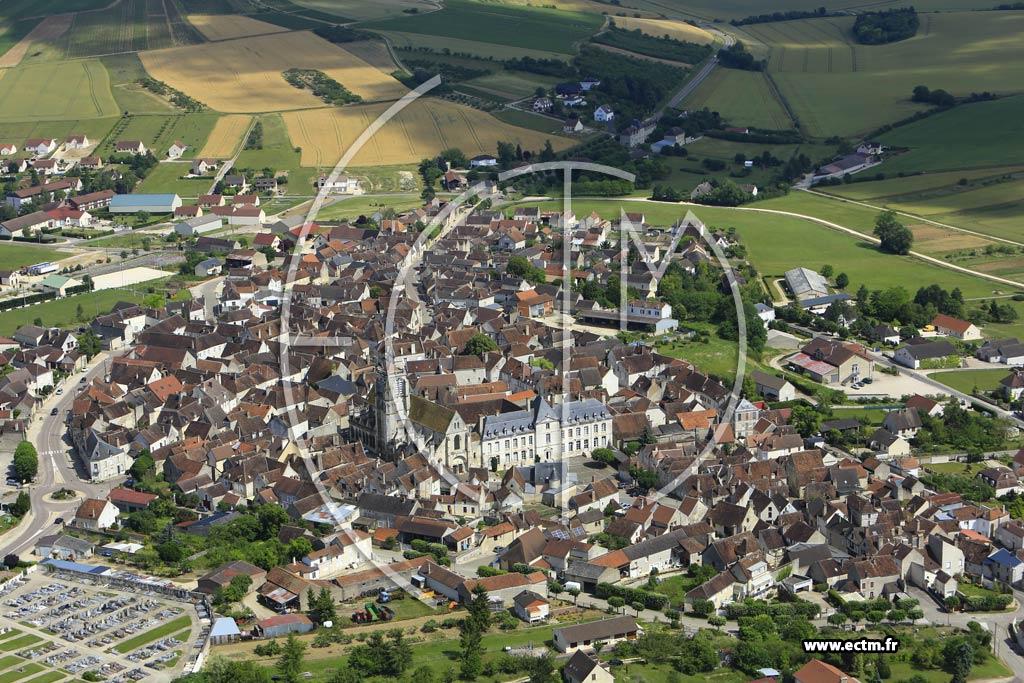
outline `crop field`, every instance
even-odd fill
[[[25,65],[4,71],[0,80],[0,121],[61,120],[118,116],[120,112],[111,92],[108,74],[99,61],[92,59],[59,64],[49,63]]]
[[[444,10],[413,16],[405,16],[368,24],[372,29],[420,34],[532,49],[572,54],[578,42],[586,39],[600,28],[603,21],[602,17],[592,14],[535,7],[489,4],[465,0],[448,0]]]
[[[743,30],[770,49],[769,72],[809,133],[821,136],[864,134],[883,124],[909,116],[923,107],[908,100],[912,89],[919,84],[945,89],[958,96],[984,90],[1008,94],[1020,89],[1015,67],[1024,56],[1024,14],[1017,12],[960,12],[922,15],[922,27],[914,38],[885,45],[869,46],[854,44],[849,32],[853,17],[835,17],[744,26]]]
[[[74,15],[73,25],[60,38],[50,41],[52,48],[46,56],[52,59],[72,58],[105,55],[148,49],[158,49],[201,42],[203,38],[178,12],[176,3],[159,0],[120,0],[111,7],[100,11],[82,12]]]
[[[288,110],[322,106],[323,102],[306,90],[298,90],[284,80],[281,72],[292,67],[319,69],[367,101],[398,99],[408,90],[388,74],[368,64],[354,55],[310,33],[289,32],[207,44],[193,47],[144,52],[141,57],[146,69],[153,76],[223,112],[242,113]]]
[[[539,59],[552,59],[569,60],[570,54],[541,49],[530,49],[472,40],[388,30],[379,32],[386,36],[396,47],[426,48],[434,52],[441,52],[446,49],[456,53],[490,57],[501,60],[527,56]]]
[[[780,5],[767,5],[761,0],[631,0],[628,4],[631,10],[654,13],[660,16],[688,19],[738,19],[777,10],[793,10],[812,11],[822,6],[830,10],[865,11],[907,6],[903,0],[883,0],[879,2],[873,0],[851,3],[846,0],[790,0]],[[923,0],[912,3],[919,10],[949,10],[990,9],[994,4],[985,0]]]
[[[890,198],[897,199],[919,196],[932,192],[944,193],[957,190],[961,179],[966,179],[969,186],[1008,174],[1014,174],[1024,171],[1024,167],[1000,167],[960,171],[953,171],[933,173],[923,173],[911,176],[887,178],[883,180],[860,182],[832,187],[816,188],[821,192],[855,200],[876,202]]]
[[[624,17],[615,16],[614,21],[617,27],[629,30],[639,30],[648,35],[656,37],[668,36],[677,40],[701,44],[708,44],[715,40],[714,36],[704,29],[679,21],[646,18]]]
[[[15,21],[62,13],[76,12],[102,8],[110,4],[109,0],[5,0],[0,8],[0,18],[6,21]]]
[[[112,94],[121,111],[129,111],[134,114],[164,114],[178,110],[167,100],[158,96],[139,85],[138,81],[147,76],[137,53],[103,56],[99,59],[109,74]]]
[[[46,17],[0,57],[0,67],[8,68],[18,65],[29,51],[34,42],[54,41],[64,34],[72,24],[74,14],[63,14]],[[19,31],[32,24],[32,20],[15,24],[3,34],[3,38],[13,38],[18,35]]]
[[[785,110],[772,91],[764,73],[718,68],[706,79],[686,101],[687,108],[706,108],[719,112],[731,125],[775,129],[791,129],[793,125]]]
[[[227,115],[218,119],[206,142],[197,156],[219,158],[230,158],[238,147],[243,141],[243,137],[249,128],[253,117],[246,115]]]
[[[468,85],[480,87],[496,93],[505,94],[511,100],[532,96],[538,87],[551,87],[553,82],[531,74],[501,70],[464,82]]]
[[[204,145],[217,122],[217,114],[209,112],[204,113],[165,115],[149,115],[131,116],[119,121],[112,136],[99,152],[110,155],[115,140],[141,140],[160,159],[165,158],[167,149],[176,140],[185,143],[190,148],[184,153],[184,158],[193,158]]]
[[[1010,140],[1020,140],[1024,134],[1024,95],[991,101],[959,106],[947,111],[893,130],[879,137],[884,144],[910,148],[909,152],[903,153],[886,160],[883,166],[888,176],[898,172],[951,170],[962,168],[967,169],[1019,164],[1021,160],[1016,145],[1006,143]]]
[[[366,166],[415,162],[451,147],[458,147],[470,156],[485,152],[494,153],[498,141],[513,141],[530,150],[540,150],[548,138],[556,149],[563,149],[573,144],[570,140],[508,125],[483,112],[446,101],[436,100],[418,100],[403,110],[383,127],[352,159],[352,165]],[[383,104],[286,112],[283,116],[292,144],[302,148],[302,165],[307,166],[333,166],[356,139],[388,106]]]
[[[237,15],[212,15],[200,14],[198,15],[189,15],[188,19],[203,35],[208,41],[216,41],[281,32],[287,30],[283,27],[257,20],[247,16]]]
[[[326,14],[340,16],[359,21],[368,21],[393,17],[404,17],[403,11],[409,9],[418,10],[419,13],[426,13],[434,10],[436,5],[422,0],[376,0],[369,2],[362,0],[295,0],[296,4],[319,11]]]
[[[562,125],[558,120],[548,117],[516,109],[505,109],[492,113],[494,117],[504,122],[515,126],[529,129],[550,135],[561,135]]]
[[[345,50],[356,56],[372,66],[388,73],[394,71],[397,67],[386,44],[381,40],[361,40],[344,44]]]

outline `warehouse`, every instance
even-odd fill
[[[112,198],[109,207],[111,213],[131,214],[141,212],[146,212],[150,214],[172,214],[174,210],[182,205],[182,199],[176,194],[118,194]]]
[[[180,235],[187,236],[193,236],[219,229],[223,226],[223,222],[220,216],[214,215],[203,215],[185,220],[175,226],[175,232]]]
[[[254,628],[255,634],[262,638],[273,638],[285,636],[291,633],[305,633],[312,630],[314,626],[311,620],[305,614],[287,614],[276,616],[257,622]]]

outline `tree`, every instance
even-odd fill
[[[951,595],[946,597],[944,601],[946,609],[951,612],[959,608],[961,603],[960,598],[956,595]]]
[[[38,472],[38,454],[33,444],[27,441],[21,441],[16,448],[13,458],[13,467],[16,479],[23,483],[31,481],[35,478]]]
[[[607,604],[617,612],[625,606],[626,602],[624,598],[617,596],[612,596],[607,599]]]
[[[893,675],[888,660],[883,656],[879,656],[876,661],[876,672],[878,677],[882,679],[888,679]]]
[[[573,601],[575,606],[577,603],[578,597],[581,593],[580,589],[574,586],[574,587],[569,588],[567,592],[573,597]]]
[[[175,564],[181,561],[185,558],[185,550],[179,543],[171,541],[156,546],[157,552],[161,561],[167,564]]]
[[[485,353],[496,351],[498,350],[498,345],[491,337],[483,333],[477,333],[470,338],[466,343],[463,349],[463,355],[472,355],[479,356]]]
[[[304,655],[306,648],[306,644],[296,639],[294,633],[289,633],[287,639],[282,647],[282,652],[276,667],[281,680],[285,683],[299,683],[300,675],[304,660]]]
[[[319,626],[321,626],[328,622],[335,622],[337,619],[336,608],[332,597],[325,586],[321,588],[318,594],[314,594],[313,589],[309,588],[307,596],[307,602],[309,606],[307,613],[311,620]]]
[[[21,518],[25,516],[29,511],[31,507],[31,501],[27,492],[23,490],[19,492],[16,501],[8,506],[8,511],[15,517]]]
[[[80,351],[86,355],[87,359],[91,359],[97,355],[101,350],[101,343],[99,338],[91,330],[87,330],[77,336],[77,342]]]
[[[834,273],[834,267],[829,264],[825,264],[819,271],[822,277],[828,279],[832,277]]]
[[[129,469],[129,474],[137,481],[141,481],[147,477],[155,475],[155,462],[149,450],[150,449],[142,449]]]
[[[591,453],[591,458],[597,462],[602,463],[605,465],[614,467],[618,461],[613,450],[609,448],[596,448]]]
[[[561,679],[555,672],[555,664],[553,655],[547,652],[545,655],[533,658],[529,665],[529,683],[558,683]]]
[[[963,638],[949,640],[943,649],[943,668],[952,675],[951,683],[965,683],[974,662],[974,647],[969,641]]]
[[[469,617],[460,622],[460,645],[461,649],[460,656],[460,676],[466,680],[473,680],[482,672],[482,634],[478,624],[473,618]]]
[[[899,255],[905,255],[909,253],[914,241],[913,233],[897,219],[896,213],[890,209],[879,214],[875,223],[874,235],[879,238],[882,251]]]
[[[844,289],[848,286],[850,281],[848,275],[844,272],[840,272],[835,279],[835,284],[838,289]]]
[[[482,585],[478,584],[473,589],[473,598],[467,606],[469,614],[467,618],[472,621],[480,632],[486,631],[491,626],[491,615],[488,596],[486,589]]]
[[[639,601],[635,601],[630,604],[630,607],[636,611],[636,615],[638,618],[645,608],[644,602]]]

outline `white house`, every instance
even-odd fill
[[[25,142],[24,148],[25,152],[39,156],[50,154],[55,151],[57,147],[57,143],[56,139],[50,138],[31,138]]]
[[[176,141],[169,146],[167,153],[168,158],[173,160],[175,159],[179,159],[187,149],[187,146],[184,142]]]
[[[470,167],[493,167],[497,165],[497,160],[494,156],[486,154],[481,154],[470,159]]]
[[[602,105],[595,110],[594,115],[594,120],[597,122],[605,122],[612,121],[616,115],[609,105]]]
[[[16,144],[10,143],[0,144],[0,156],[7,156],[16,154],[18,152],[18,148]]]
[[[111,501],[92,498],[86,498],[76,511],[74,519],[74,527],[95,531],[107,529],[118,522],[118,509]]]
[[[317,177],[316,186],[318,190],[325,190],[329,193],[344,194],[357,194],[361,192],[359,182],[357,178],[342,175],[332,180],[328,175],[321,175]]]
[[[86,135],[70,135],[66,137],[65,144],[65,149],[70,150],[79,150],[87,148],[90,146],[90,141]]]

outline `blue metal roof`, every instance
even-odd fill
[[[115,207],[157,205],[164,204],[168,205],[173,203],[179,199],[177,194],[119,194],[114,196],[111,200],[110,206]]]
[[[100,574],[107,572],[109,568],[101,566],[96,566],[56,559],[48,559],[41,562],[42,565],[49,565],[61,570],[72,571],[81,573]]]

